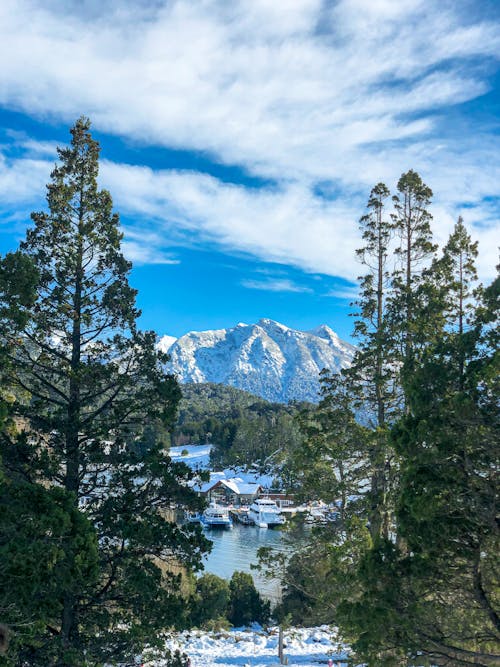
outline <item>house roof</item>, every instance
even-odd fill
[[[230,490],[233,493],[237,495],[255,495],[262,487],[261,485],[255,482],[245,482],[239,478],[222,479],[217,475],[209,481],[194,485],[193,489],[201,493],[207,493],[218,487],[223,486]]]

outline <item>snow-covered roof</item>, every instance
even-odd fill
[[[196,484],[192,487],[197,491],[203,493],[208,493],[217,486],[224,486],[236,495],[254,495],[260,490],[261,486],[258,482],[246,482],[239,478],[229,478],[229,479],[222,477],[220,473],[211,474],[210,481]]]
[[[239,495],[254,495],[262,488],[260,484],[256,483],[252,483],[239,481],[235,485],[237,489],[236,493]]]

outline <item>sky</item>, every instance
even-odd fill
[[[479,245],[478,271],[484,283],[492,279],[498,261],[500,198],[500,1],[494,0],[131,0],[1,0],[0,17],[0,254],[16,248],[30,223],[30,211],[45,209],[45,186],[57,157],[55,148],[69,142],[69,128],[81,114],[91,118],[93,135],[101,143],[100,185],[110,190],[124,230],[123,252],[134,263],[130,281],[137,288],[142,327],[175,336],[194,330],[228,327],[266,317],[305,331],[325,323],[349,341],[353,326],[351,305],[362,269],[354,252],[361,244],[359,225],[371,188],[382,180],[394,194],[399,175],[413,168],[433,190],[433,228],[436,241],[442,246],[460,214]]]

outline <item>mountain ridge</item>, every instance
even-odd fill
[[[217,383],[237,387],[267,400],[284,403],[291,401],[318,401],[320,371],[325,368],[335,373],[350,365],[356,347],[342,340],[330,327],[324,324],[309,331],[296,330],[268,318],[263,318],[254,324],[239,323],[232,328],[202,331],[191,331],[176,339],[170,336],[163,336],[158,343],[159,349],[170,354],[171,358],[166,367],[169,371],[175,373],[181,383]]]

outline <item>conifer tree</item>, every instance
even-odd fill
[[[371,191],[367,206],[370,211],[359,220],[364,244],[356,253],[369,272],[360,278],[360,295],[357,304],[359,308],[353,334],[361,341],[351,367],[347,372],[352,386],[361,398],[361,406],[370,412],[373,429],[369,450],[371,481],[369,519],[372,538],[376,539],[381,533],[387,534],[389,527],[389,490],[393,452],[388,443],[387,424],[390,415],[393,420],[398,390],[391,336],[387,321],[387,305],[390,273],[387,265],[394,228],[385,215],[385,204],[390,194],[385,184],[379,183]]]
[[[0,664],[11,664],[11,660],[26,642],[35,642],[58,614],[58,600],[69,580],[78,580],[81,586],[92,580],[96,571],[96,541],[94,529],[74,505],[71,496],[62,488],[48,487],[39,480],[16,474],[6,469],[0,458],[0,581],[0,617],[9,623],[11,639],[8,657],[0,658]],[[7,255],[0,260],[0,326],[2,345],[0,349],[0,363],[3,378],[8,375],[17,338],[30,320],[30,309],[36,300],[37,272],[30,258],[18,251]],[[20,440],[26,437],[22,424],[17,424],[13,418],[18,397],[8,386],[1,386],[0,438],[4,441],[17,436]],[[71,532],[72,547],[78,550],[79,565],[70,571],[63,553]],[[9,451],[8,460],[13,460]]]
[[[402,376],[408,409],[393,426],[392,434],[400,464],[396,513],[399,541],[381,541],[365,554],[358,571],[361,593],[357,600],[344,600],[339,609],[339,618],[345,632],[356,638],[353,643],[360,659],[371,664],[398,665],[498,665],[500,634],[498,587],[497,473],[499,464],[498,399],[498,279],[485,292],[481,302],[469,303],[468,327],[464,325],[465,302],[473,290],[475,248],[460,221],[439,259],[425,275],[419,290],[433,310],[431,317],[439,330],[429,335],[428,323],[415,328],[420,349],[411,373],[406,370]]]
[[[415,171],[411,170],[401,176],[397,185],[398,194],[393,197],[395,211],[392,216],[396,237],[400,240],[394,252],[400,264],[393,275],[390,308],[391,330],[397,335],[396,344],[401,362],[411,367],[415,351],[414,346],[415,327],[419,312],[417,300],[417,291],[426,262],[432,260],[437,245],[433,244],[430,224],[432,217],[428,209],[433,192]]]
[[[367,206],[370,211],[360,219],[360,224],[364,246],[356,251],[359,258],[369,272],[360,278],[360,296],[357,302],[359,313],[355,324],[354,335],[360,339],[360,349],[354,360],[353,369],[357,384],[363,387],[363,397],[368,399],[370,407],[375,410],[376,425],[381,428],[385,427],[388,404],[394,391],[391,373],[388,368],[389,345],[387,340],[388,334],[386,323],[386,307],[389,272],[387,268],[390,241],[392,236],[392,225],[384,218],[385,201],[390,195],[388,188],[382,183],[378,183],[371,191]]]
[[[354,516],[361,513],[360,503],[367,474],[367,469],[365,452],[368,430],[356,422],[350,385],[346,377],[324,371],[321,376],[321,387],[322,397],[317,409],[303,411],[298,419],[304,438],[302,445],[295,450],[293,463],[300,484],[299,497],[306,501],[321,499],[328,503],[335,503],[339,513],[338,530],[345,531],[350,520]]]
[[[452,337],[460,348],[457,352],[459,386],[462,385],[465,368],[466,345],[470,336],[465,335],[472,325],[470,316],[473,311],[473,304],[480,296],[480,288],[474,285],[477,281],[477,274],[475,263],[478,252],[478,243],[472,241],[469,234],[460,216],[443,250],[442,257],[434,263],[430,270],[434,278],[435,287],[440,290],[440,300],[444,323],[443,327],[448,337]]]
[[[158,630],[174,624],[182,618],[179,579],[172,566],[198,567],[206,542],[198,531],[167,520],[169,503],[196,507],[198,502],[185,483],[191,475],[185,466],[172,463],[158,441],[151,443],[146,453],[141,445],[144,425],[157,420],[171,426],[180,392],[174,377],[165,374],[162,366],[165,356],[156,353],[154,332],[141,333],[136,326],[135,292],[127,282],[131,264],[121,255],[119,221],[108,192],[97,188],[99,147],[89,134],[90,121],[81,117],[72,129],[72,145],[58,150],[60,162],[54,169],[47,190],[48,212],[35,213],[22,248],[39,274],[38,296],[19,335],[11,326],[3,332],[6,347],[16,341],[3,382],[21,398],[14,404],[17,416],[24,419],[28,427],[22,435],[4,433],[2,450],[6,472],[12,477],[63,489],[70,499],[75,520],[81,511],[95,532],[98,549],[95,574],[83,583],[81,577],[67,577],[54,607],[54,615],[34,644],[24,649],[30,665],[75,666],[123,657],[146,641],[158,640]],[[95,566],[75,548],[71,524],[63,542],[64,572]]]

